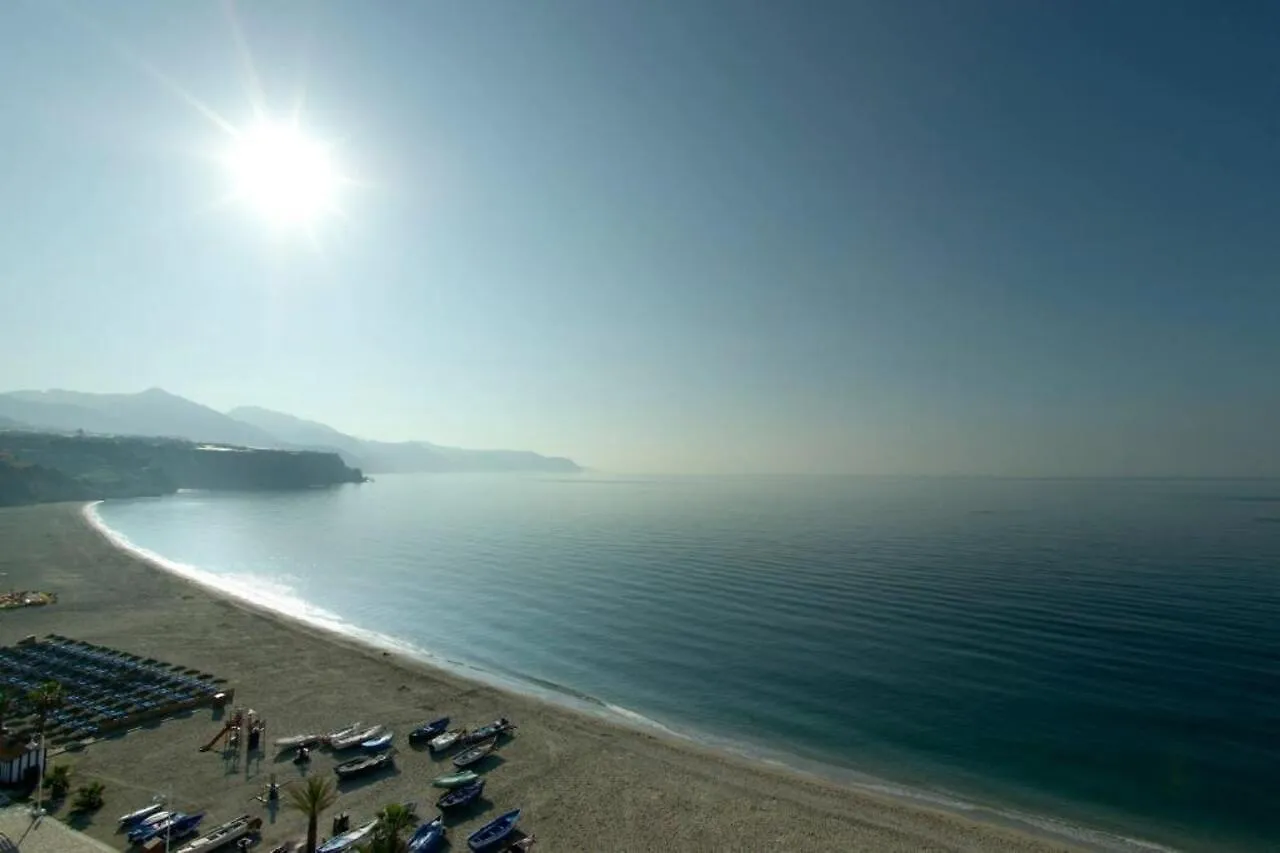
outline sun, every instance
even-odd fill
[[[273,223],[285,225],[310,223],[322,215],[336,211],[336,198],[341,179],[332,158],[330,146],[308,137],[294,125],[262,123],[236,133],[228,164],[235,183],[235,196],[244,201]]]

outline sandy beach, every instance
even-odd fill
[[[500,690],[261,611],[188,583],[114,547],[86,522],[79,505],[64,504],[0,510],[0,589],[39,589],[57,593],[57,604],[0,612],[0,646],[52,632],[207,671],[229,679],[239,705],[253,708],[268,721],[268,739],[306,731],[328,731],[358,720],[385,723],[397,733],[396,772],[344,789],[335,808],[361,822],[387,802],[416,801],[424,818],[435,814],[430,779],[449,770],[449,763],[412,748],[403,739],[410,727],[440,715],[471,727],[505,715],[520,726],[487,774],[487,810],[449,827],[453,850],[466,850],[465,835],[506,808],[523,808],[522,829],[538,837],[538,851],[719,851],[723,850],[1042,851],[1071,849],[1047,840],[728,756]],[[125,839],[115,834],[114,817],[143,805],[157,792],[169,792],[182,807],[207,810],[209,824],[247,812],[264,817],[264,847],[302,836],[304,822],[286,808],[273,813],[255,800],[273,774],[282,785],[302,775],[289,760],[227,758],[197,751],[218,729],[208,709],[92,744],[84,751],[54,759],[72,764],[77,778],[94,777],[107,783],[107,805],[85,831],[121,850]],[[317,751],[309,772],[332,777],[333,757]],[[322,837],[331,815],[321,818]]]

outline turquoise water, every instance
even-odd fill
[[[1280,483],[1273,481],[1088,481],[838,478],[676,478],[405,476],[331,490],[270,494],[183,493],[169,498],[107,503],[96,508],[103,522],[137,546],[189,567],[206,579],[291,613],[357,632],[376,632],[440,657],[579,702],[640,716],[675,729],[839,774],[855,772],[911,789],[1194,850],[1275,850],[1280,843],[1276,772],[1280,765]]]

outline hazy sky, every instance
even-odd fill
[[[250,403],[289,411],[367,437],[534,449],[610,470],[1070,473],[1280,473],[1280,5],[1267,2],[767,2],[704,0],[342,3],[12,2],[0,3],[0,294],[0,387],[132,391],[156,385],[219,408]],[[255,91],[273,117],[286,117],[300,101],[303,130],[336,145],[342,214],[290,229],[224,199],[233,182],[221,160],[232,144],[220,121],[243,129],[254,123]]]

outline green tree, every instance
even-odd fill
[[[28,694],[27,700],[36,710],[39,720],[40,743],[44,746],[44,736],[47,719],[50,713],[63,705],[65,700],[64,692],[62,686],[59,682],[51,680],[45,682]]]
[[[302,785],[288,788],[287,795],[289,805],[307,817],[308,825],[305,853],[315,853],[318,837],[318,823],[320,814],[332,806],[336,800],[337,794],[329,778],[317,776],[309,776]]]
[[[73,811],[81,813],[95,811],[104,805],[104,797],[105,785],[101,782],[94,781],[78,788],[73,801]]]

